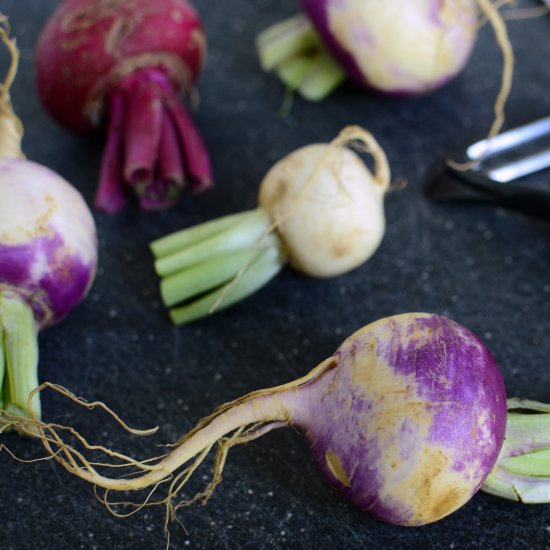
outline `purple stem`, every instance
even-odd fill
[[[162,104],[157,86],[148,79],[136,78],[129,86],[126,94],[127,102],[127,114],[125,124],[125,153],[124,178],[131,186],[135,186],[138,194],[152,182],[154,174],[154,169],[158,154],[163,114]]]
[[[158,166],[158,177],[167,182],[169,186],[173,186],[182,189],[185,183],[184,168],[182,153],[177,132],[168,112],[164,109],[162,122],[162,126],[159,149]]]
[[[187,179],[192,191],[202,191],[212,185],[212,175],[209,158],[205,145],[192,119],[180,102],[176,91],[164,72],[156,67],[138,70],[122,79],[115,87],[109,98],[110,117],[107,140],[96,199],[96,207],[108,212],[116,212],[124,206],[127,187],[133,188],[138,197],[140,207],[145,210],[157,210],[172,205],[178,198]]]
[[[122,181],[120,176],[122,167],[123,124],[125,112],[125,106],[123,97],[121,93],[112,93],[109,99],[109,121],[107,142],[104,151],[102,161],[98,187],[96,191],[94,203],[97,208],[109,213],[114,213],[122,209],[126,202],[125,194]]]
[[[165,105],[175,125],[183,151],[186,170],[192,192],[199,192],[211,187],[213,180],[210,162],[207,150],[200,134],[194,122],[187,112],[185,108],[178,100],[174,93],[165,95]]]
[[[167,182],[157,178],[152,181],[138,196],[139,205],[142,210],[149,211],[160,210],[173,205],[179,197],[181,193],[179,192],[174,194]]]
[[[171,206],[176,202],[181,194],[185,180],[182,153],[177,132],[166,110],[163,109],[157,161],[155,179],[143,192],[139,197],[140,207],[144,210],[157,210]]]

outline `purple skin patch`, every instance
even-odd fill
[[[404,314],[381,320],[362,329],[346,340],[334,355],[339,364],[302,391],[307,404],[295,414],[295,426],[305,433],[314,459],[329,482],[348,500],[379,519],[399,525],[420,525],[441,519],[466,503],[479,488],[495,463],[503,442],[506,423],[506,396],[502,376],[488,349],[474,334],[457,323],[436,315],[420,314]]]
[[[324,0],[300,0],[302,9],[307,15],[320,35],[324,43],[339,62],[350,78],[363,86],[369,86],[354,58],[335,40],[333,36],[329,31],[330,25],[329,25],[327,8],[328,2]],[[336,3],[344,4],[341,0]]]
[[[33,309],[40,328],[56,323],[68,314],[83,298],[91,285],[95,271],[95,265],[85,265],[78,254],[69,254],[64,248],[64,241],[58,233],[51,236],[39,236],[25,245],[12,245],[0,244],[0,287],[7,286],[24,297]]]

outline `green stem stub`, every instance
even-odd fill
[[[508,403],[508,417],[505,440],[499,457],[493,469],[487,478],[482,488],[486,492],[501,497],[526,503],[550,503],[550,405],[528,400],[510,399]]]
[[[29,395],[38,385],[37,369],[38,365],[38,356],[37,327],[32,309],[24,300],[14,293],[5,292],[0,294],[0,372],[2,408],[4,414],[30,418],[34,415],[40,419],[41,410],[39,397],[36,393],[29,403]]]
[[[164,305],[170,309],[170,316],[174,324],[187,323],[218,311],[247,297],[263,286],[277,274],[285,263],[279,239],[270,229],[270,220],[263,208],[227,216],[176,232],[151,243],[151,249],[156,259],[154,268],[161,278],[160,289]]]
[[[256,47],[262,68],[266,71],[274,71],[290,92],[297,92],[304,98],[310,101],[319,101],[325,98],[345,80],[346,76],[344,71],[323,44],[318,34],[305,16],[301,14],[266,29],[257,38]]]

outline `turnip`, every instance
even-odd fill
[[[263,69],[269,71],[274,70],[290,89],[298,91],[306,99],[317,101],[325,97],[348,76],[361,86],[387,94],[400,96],[426,93],[439,88],[451,80],[463,69],[473,50],[479,25],[479,8],[492,25],[504,55],[504,70],[502,86],[495,106],[497,117],[491,134],[497,133],[502,123],[502,110],[510,88],[513,64],[513,54],[502,19],[490,0],[300,0],[303,13],[270,27],[258,36],[257,48]]]
[[[186,0],[64,0],[45,24],[37,45],[37,84],[40,97],[47,111],[63,125],[76,131],[88,132],[107,124],[107,139],[95,202],[97,207],[108,212],[118,211],[124,206],[128,187],[137,193],[140,206],[147,210],[162,208],[175,203],[186,181],[194,192],[210,187],[212,180],[210,161],[201,136],[178,96],[191,93],[205,57],[206,40],[197,14]]]
[[[378,248],[385,231],[384,198],[390,183],[390,173],[386,155],[371,134],[356,126],[346,127],[331,144],[314,144],[296,150],[275,164],[268,172],[261,184],[257,209],[227,216],[180,231],[157,240],[150,245],[156,258],[155,269],[161,277],[161,293],[164,304],[169,308],[172,321],[177,324],[188,322],[230,305],[254,292],[274,277],[286,262],[304,274],[315,277],[330,277],[342,274],[363,264]],[[374,174],[369,170],[358,154],[346,145],[372,154],[374,161]]]
[[[40,416],[40,406],[38,393],[29,402],[29,395],[37,385],[38,344],[37,339],[38,331],[61,320],[84,298],[94,278],[97,261],[97,243],[95,225],[89,209],[79,192],[57,174],[41,165],[25,160],[21,151],[22,124],[12,111],[9,95],[9,89],[16,72],[18,53],[14,40],[10,38],[7,20],[0,16],[0,37],[12,52],[12,63],[8,76],[0,89],[0,247],[0,415]]]
[[[37,429],[48,452],[70,472],[95,485],[110,491],[148,490],[146,505],[156,502],[150,493],[162,483],[167,483],[168,496],[163,501],[170,512],[197,499],[208,499],[219,482],[230,446],[250,441],[278,427],[291,427],[304,434],[314,461],[328,482],[342,497],[376,518],[397,525],[415,526],[437,521],[465,504],[480,487],[495,463],[503,442],[506,424],[506,397],[502,376],[489,350],[472,332],[455,322],[437,315],[424,313],[406,313],[379,320],[360,329],[345,340],[334,354],[301,379],[276,387],[254,392],[219,407],[172,446],[166,455],[141,462],[92,444],[74,432],[76,443],[71,445],[67,427],[30,420],[25,425]],[[194,499],[175,503],[177,495],[210,450],[218,444],[212,483]],[[101,464],[85,459],[86,449],[101,452],[104,457]],[[131,469],[116,479],[103,474],[110,467]]]

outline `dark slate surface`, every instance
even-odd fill
[[[254,34],[297,9],[293,1],[235,0],[228,2],[197,0],[210,41],[209,59],[198,89],[202,100],[196,118],[214,159],[217,181],[216,191],[197,197],[186,196],[178,208],[159,214],[141,214],[133,206],[114,218],[97,212],[101,266],[89,298],[67,320],[40,336],[40,379],[55,381],[90,399],[103,399],[135,426],[160,425],[159,435],[143,439],[127,437],[101,414],[80,412],[57,396],[43,395],[45,417],[75,424],[96,440],[143,458],[158,451],[157,444],[173,441],[219,404],[257,388],[286,382],[300,376],[334,351],[345,336],[374,319],[403,311],[422,310],[445,314],[468,326],[485,339],[502,367],[509,394],[550,401],[550,271],[550,224],[491,206],[433,204],[424,199],[423,188],[431,172],[452,155],[487,131],[502,63],[490,29],[483,27],[473,58],[461,76],[440,92],[416,99],[392,100],[372,96],[346,85],[321,106],[296,100],[287,119],[278,115],[284,93],[273,77],[261,73],[253,49]],[[167,232],[216,216],[253,207],[260,178],[274,161],[298,146],[331,139],[348,122],[366,126],[379,138],[391,161],[394,179],[405,178],[409,185],[387,198],[388,229],[384,242],[372,260],[353,273],[331,280],[309,280],[287,270],[256,296],[228,311],[188,327],[172,328],[160,304],[147,242]],[[281,430],[231,452],[222,484],[206,507],[183,510],[172,527],[172,548],[535,548],[550,548],[550,506],[522,506],[481,494],[446,520],[424,528],[406,529],[380,524],[344,503],[319,479],[302,438],[290,430]],[[4,549],[163,548],[163,510],[149,509],[127,520],[113,518],[95,499],[91,488],[50,462],[22,464],[0,452],[0,546]],[[39,28],[56,4],[55,0],[3,0],[1,9],[10,16],[22,51],[22,61],[12,100],[26,126],[25,151],[30,158],[54,168],[80,189],[88,201],[93,197],[102,140],[72,135],[49,120],[38,104],[33,83],[33,49]],[[507,110],[510,126],[550,113],[550,17],[508,23],[518,60],[514,88]],[[28,460],[42,455],[39,444],[9,434],[1,439],[18,456]],[[209,474],[208,467],[199,472],[192,488],[199,489]]]

